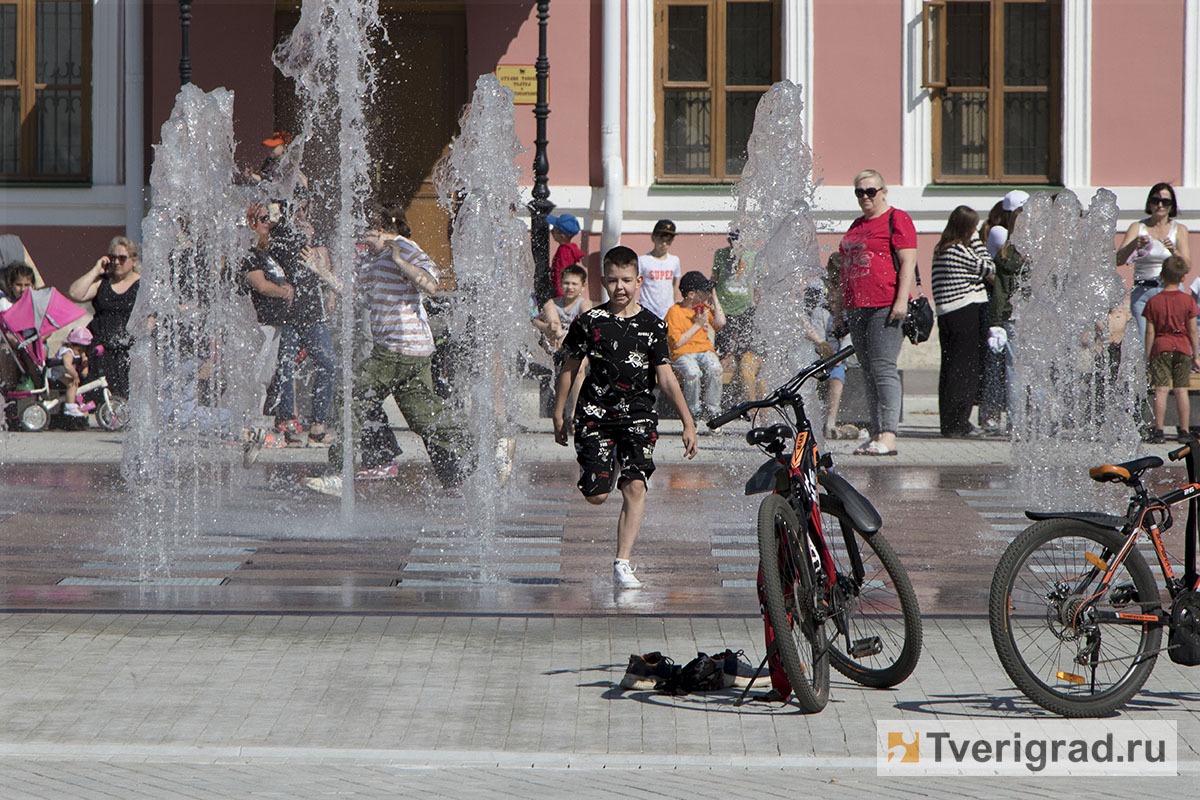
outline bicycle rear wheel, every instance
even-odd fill
[[[832,665],[838,672],[862,685],[874,688],[885,688],[897,685],[911,675],[919,660],[922,647],[922,625],[917,597],[909,579],[898,557],[881,533],[865,536],[854,528],[850,521],[829,513],[822,513],[822,529],[838,574],[838,591],[847,629],[844,636],[841,631],[832,638],[830,652]],[[852,562],[846,541],[847,536],[851,536],[863,567],[862,581],[856,580]]]
[[[1132,549],[1116,571],[1109,594],[1101,603],[1088,603],[1098,589],[1102,575],[1125,541],[1117,532],[1073,520],[1053,519],[1031,525],[1011,543],[998,564],[990,590],[989,619],[993,642],[1005,671],[1023,693],[1041,707],[1066,717],[1087,717],[1104,715],[1124,705],[1144,684],[1154,666],[1163,630],[1156,624],[1123,624],[1095,620],[1089,610],[1152,614],[1161,607],[1158,587],[1141,553]]]
[[[798,703],[807,712],[819,712],[829,700],[829,667],[828,644],[824,625],[814,622],[814,580],[808,554],[807,539],[792,508],[781,495],[767,495],[760,506],[758,517],[758,537],[765,603],[783,667]]]

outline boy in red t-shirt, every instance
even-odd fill
[[[552,283],[555,297],[562,297],[561,276],[564,269],[573,264],[581,263],[586,254],[572,240],[581,230],[580,223],[574,215],[569,214],[547,215],[547,221],[551,228],[551,236],[559,245],[551,261]]]
[[[1166,440],[1163,430],[1168,389],[1173,391],[1176,401],[1179,419],[1179,440],[1185,442],[1189,424],[1189,409],[1188,392],[1190,381],[1189,366],[1200,372],[1200,345],[1198,341],[1197,307],[1190,294],[1180,291],[1180,282],[1188,271],[1188,262],[1176,254],[1164,260],[1160,274],[1164,289],[1148,302],[1143,311],[1146,322],[1145,344],[1150,386],[1154,389],[1155,429],[1149,442],[1160,443]]]

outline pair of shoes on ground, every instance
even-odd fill
[[[621,688],[629,690],[655,690],[662,682],[669,682],[678,675],[681,668],[669,657],[658,651],[644,654],[631,654],[626,671],[620,683]],[[734,651],[727,649],[710,657],[722,667],[722,688],[727,689],[733,688],[742,689],[752,684],[756,676],[756,670],[744,657],[744,651]],[[758,676],[760,681],[766,677],[766,672]]]
[[[877,441],[870,441],[853,451],[853,455],[878,456],[893,456],[898,455],[898,450],[894,449],[889,449]]]

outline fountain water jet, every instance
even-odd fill
[[[301,134],[293,140],[282,170],[282,196],[294,198],[305,144],[318,137],[336,142],[338,161],[336,197],[319,193],[337,217],[329,248],[332,265],[343,286],[343,298],[354,298],[355,241],[362,228],[363,206],[371,190],[366,104],[375,92],[375,70],[370,59],[375,54],[370,39],[382,31],[377,0],[305,0],[299,20],[289,39],[279,45],[272,58],[283,75],[293,79],[302,102]],[[353,372],[352,347],[355,334],[354,302],[340,303],[340,330],[342,346],[342,431],[349,437]],[[353,517],[355,493],[349,490],[342,492],[341,504],[343,521]],[[354,459],[348,456],[343,463],[343,486],[354,486]]]
[[[774,84],[759,101],[747,147],[748,158],[737,187],[737,213],[731,227],[739,233],[731,257],[740,258],[747,250],[757,249],[757,263],[767,267],[758,273],[755,288],[760,299],[755,310],[753,337],[755,352],[762,356],[760,374],[770,388],[793,376],[804,360],[797,353],[797,343],[804,341],[804,332],[811,329],[803,300],[805,287],[824,278],[812,213],[815,184],[812,178],[812,153],[804,137],[802,92],[799,86],[787,80]],[[815,412],[815,398],[806,398],[806,404]]]
[[[1035,507],[1067,508],[1107,506],[1116,513],[1124,510],[1124,496],[1090,482],[1080,465],[1110,463],[1135,457],[1140,444],[1138,420],[1145,403],[1145,369],[1134,322],[1128,322],[1123,351],[1115,360],[1106,344],[1109,310],[1126,302],[1124,286],[1113,265],[1113,243],[1118,210],[1114,194],[1101,188],[1084,211],[1073,192],[1035,193],[1016,222],[1011,243],[1027,258],[1028,272],[1024,287],[1012,300],[1016,334],[1012,344],[1017,402],[1009,410],[1013,425],[1013,458],[1025,495]]]
[[[520,206],[519,169],[514,159],[524,150],[514,130],[512,91],[501,86],[493,74],[479,77],[473,97],[460,119],[461,132],[435,170],[435,183],[442,205],[455,217],[451,241],[458,294],[450,309],[450,334],[468,356],[456,374],[460,402],[476,442],[478,470],[464,488],[473,532],[481,545],[481,578],[495,580],[489,551],[497,548],[497,521],[507,502],[504,486],[514,464],[520,345],[530,336],[527,321],[528,287],[532,285],[532,262],[528,230],[516,212]]]
[[[139,553],[139,579],[169,571],[169,553],[194,539],[211,515],[214,500],[229,486],[224,476],[234,451],[222,442],[245,423],[253,402],[251,365],[259,334],[249,307],[232,286],[232,275],[250,244],[244,216],[250,196],[246,188],[234,186],[233,94],[221,88],[207,94],[191,84],[181,89],[170,118],[164,123],[151,174],[152,205],[143,223],[143,275],[128,328],[134,339],[131,360],[131,426],[125,438],[122,472],[132,495],[117,519],[130,549]]]

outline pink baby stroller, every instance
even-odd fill
[[[87,313],[51,286],[27,291],[7,310],[0,313],[0,341],[19,367],[20,381],[5,392],[5,413],[27,431],[39,431],[48,427],[52,415],[62,413],[64,392],[52,383],[50,374],[53,367],[61,365],[61,361],[49,358],[44,338],[81,318]],[[106,379],[102,376],[80,386],[77,391],[79,398],[92,391],[100,401],[95,409],[97,422],[104,430],[120,430],[127,422],[124,400],[110,393]]]

